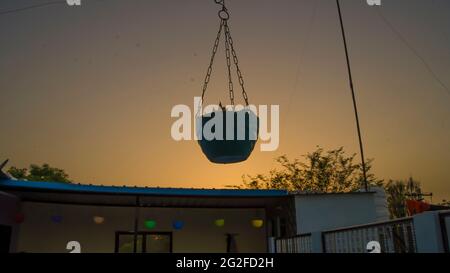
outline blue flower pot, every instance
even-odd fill
[[[197,118],[197,132],[198,142],[205,156],[213,163],[226,164],[241,162],[247,160],[253,150],[258,138],[259,123],[259,119],[252,111],[243,109],[239,111],[231,111],[219,110],[206,115],[201,116]],[[215,135],[214,139],[211,139],[211,134],[208,133],[209,131]],[[216,127],[218,121],[223,121]],[[199,128],[203,129],[200,132]],[[210,124],[216,124],[213,126]]]

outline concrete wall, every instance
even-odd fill
[[[25,220],[20,227],[18,251],[25,252],[67,252],[66,247],[67,242],[72,240],[80,242],[82,252],[113,252],[115,244],[115,231],[132,231],[134,227],[135,208],[113,207],[101,207],[70,205],[61,205],[27,202],[21,207],[25,215]],[[147,229],[143,226],[144,220],[150,218],[157,221],[157,227],[151,231],[173,232],[173,252],[226,252],[226,240],[225,233],[238,233],[236,239],[239,252],[267,252],[266,228],[257,229],[252,226],[250,221],[256,217],[264,219],[264,210],[260,209],[198,209],[186,208],[182,209],[164,208],[140,208],[139,228],[143,231]],[[185,222],[184,228],[180,230],[173,230],[171,222],[177,218]],[[214,220],[219,218],[225,219],[225,226],[221,228],[214,226]],[[94,223],[93,218],[96,214],[105,218],[105,222],[99,225]],[[62,223],[53,223],[51,219],[52,215],[63,215]]]
[[[378,192],[374,193],[331,194],[296,195],[295,199],[297,226],[297,234],[307,233],[328,230],[337,228],[388,220],[387,206],[383,210],[383,192]]]

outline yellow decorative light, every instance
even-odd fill
[[[104,222],[105,218],[101,216],[94,216],[93,219],[94,223],[98,224],[102,224]]]
[[[261,228],[263,226],[264,222],[262,219],[253,219],[251,222],[253,227],[257,228]]]
[[[223,227],[225,224],[225,220],[223,219],[216,219],[214,222],[214,224],[218,227]]]

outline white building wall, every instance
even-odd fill
[[[439,211],[427,211],[413,216],[413,221],[415,230],[417,249],[418,253],[440,253],[444,252],[444,248],[441,228],[439,216]]]
[[[375,192],[374,197],[373,195],[375,205],[376,213],[376,222],[386,221],[390,218],[386,194],[384,189],[380,187],[371,187],[371,189],[370,190]]]
[[[355,225],[365,224],[380,221],[388,220],[388,214],[382,189],[375,192],[361,193],[363,192],[343,194],[302,194],[295,196],[296,215],[297,225],[297,234],[301,234],[322,231]]]

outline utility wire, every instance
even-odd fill
[[[51,1],[39,4],[32,5],[30,6],[13,9],[2,11],[0,11],[0,15],[15,13],[32,9],[48,6],[59,4],[65,4],[67,3],[66,0],[54,0],[56,1]]]
[[[438,28],[441,33],[442,36],[448,41],[450,41],[450,33],[447,28],[443,27],[445,28],[445,30],[442,28]],[[446,16],[448,11],[444,8],[446,7],[439,6],[441,5],[437,3],[436,0],[432,0],[434,8],[441,11],[443,10],[443,12]],[[442,16],[437,16],[436,14],[436,17],[439,17],[441,25],[446,26],[446,22],[443,20]],[[432,11],[431,12],[432,14]]]
[[[302,76],[303,68],[303,64],[305,57],[305,53],[307,50],[309,46],[313,27],[314,27],[317,14],[317,0],[312,0],[314,4],[313,5],[307,26],[307,32],[305,36],[304,40],[301,46],[299,55],[298,59],[297,70],[295,77],[295,80],[294,85],[289,95],[289,97],[287,109],[287,117],[289,118],[290,117],[291,105],[294,99],[295,94],[294,93],[297,89],[299,81],[299,80]],[[283,123],[286,124],[288,123]]]
[[[430,74],[449,95],[450,95],[450,90],[448,87],[439,77],[433,70],[429,64],[427,62],[419,53],[395,27],[390,22],[381,12],[378,8],[377,13],[383,21],[391,30],[411,51],[422,63],[428,71]]]
[[[297,67],[297,71],[295,80],[294,89],[297,87],[299,78],[301,76],[302,68],[302,63],[305,51],[306,51],[308,47],[310,42],[312,29],[314,25],[316,17],[317,11],[317,1],[315,0],[313,6],[309,20],[307,34],[301,49],[301,53],[299,56],[298,64]],[[292,100],[292,96],[291,95],[290,100],[291,101]]]

